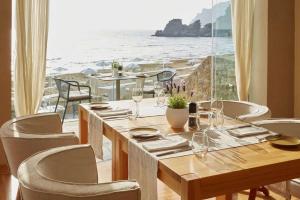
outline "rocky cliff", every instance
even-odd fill
[[[158,30],[154,35],[154,36],[169,37],[199,37],[200,35],[201,29],[201,25],[200,20],[198,20],[193,23],[189,25],[187,25],[183,24],[181,19],[174,19],[170,21],[169,21],[164,30]]]

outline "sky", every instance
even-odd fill
[[[69,31],[92,30],[152,30],[163,29],[168,21],[174,18],[179,18],[183,19],[183,22],[189,24],[194,17],[204,8],[210,8],[213,0],[50,0],[50,29],[54,27],[57,30],[61,30],[61,32]]]

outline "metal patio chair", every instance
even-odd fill
[[[90,86],[86,85],[80,85],[78,81],[70,81],[57,78],[54,78],[58,91],[59,92],[58,97],[55,108],[55,112],[56,112],[58,104],[61,98],[65,100],[66,100],[66,102],[62,119],[62,123],[63,123],[65,118],[67,107],[69,102],[73,102],[78,101],[81,103],[81,101],[85,100],[89,100],[90,103],[92,98],[91,94],[91,90]],[[88,92],[80,90],[83,88],[87,88],[88,90]]]
[[[165,87],[166,85],[167,84],[171,85],[173,84],[173,80],[176,74],[176,70],[175,69],[167,68],[155,75],[157,79],[157,81],[163,83]],[[151,87],[145,87],[144,90],[144,94],[152,94],[154,98],[155,93],[153,87],[149,88]]]

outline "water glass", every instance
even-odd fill
[[[221,100],[217,100],[213,99],[211,102],[211,113],[212,111],[210,118],[211,127],[215,127],[219,129],[222,129],[224,124],[224,114],[223,110],[224,106],[223,105],[223,101]]]
[[[135,103],[136,106],[135,111],[135,117],[139,117],[139,103],[142,101],[143,97],[143,88],[133,88],[132,91],[132,98]]]
[[[162,83],[157,81],[158,82],[154,82],[154,92],[156,100],[156,106],[160,106],[160,99],[161,101],[160,97],[164,94],[163,85]]]
[[[206,157],[209,147],[209,138],[206,132],[206,130],[203,131],[195,132],[192,137],[192,150],[195,155],[200,158],[204,159]]]
[[[197,130],[203,130],[209,127],[210,125],[210,123],[205,122],[204,118],[205,119],[208,119],[209,121],[211,113],[210,111],[198,110],[197,115],[196,124],[197,122]]]

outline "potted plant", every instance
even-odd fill
[[[168,122],[171,126],[173,128],[183,128],[187,121],[189,116],[189,113],[187,105],[187,100],[183,96],[175,95],[176,96],[171,96],[168,100],[168,106],[166,112],[166,117]]]
[[[112,64],[112,76],[114,77],[118,77],[118,69],[120,65],[117,61],[113,61]]]

